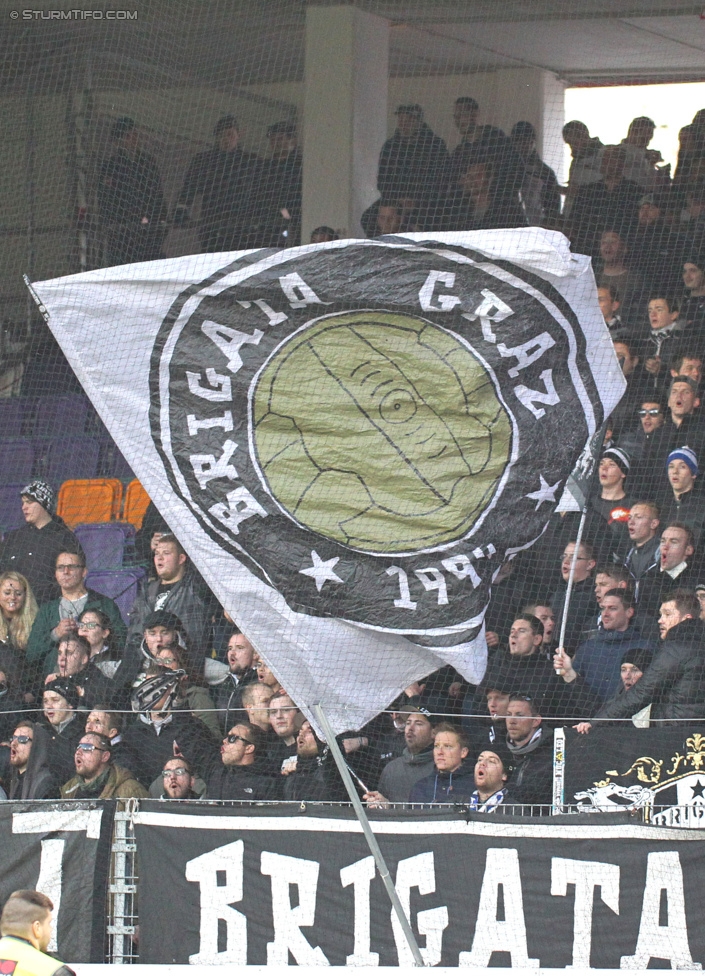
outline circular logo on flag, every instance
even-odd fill
[[[216,545],[232,553],[298,611],[342,618],[381,629],[438,638],[475,629],[499,562],[539,535],[588,436],[600,419],[600,405],[573,310],[548,284],[504,263],[500,266],[462,249],[390,242],[355,242],[246,255],[182,294],[162,326],[152,355],[152,434],[174,488]]]
[[[511,423],[484,366],[467,345],[441,327],[409,315],[374,312],[356,312],[327,316],[301,329],[287,340],[266,361],[252,386],[251,409],[254,452],[263,483],[274,500],[294,521],[320,535],[364,552],[409,552],[449,543],[465,535],[491,497],[510,459]]]

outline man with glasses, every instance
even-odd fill
[[[190,763],[182,757],[176,757],[167,761],[164,765],[161,776],[163,786],[163,790],[159,798],[163,800],[172,799],[176,800],[199,799],[199,794],[194,790],[195,780]]]
[[[100,733],[88,732],[83,735],[77,745],[74,757],[76,775],[61,787],[61,799],[68,800],[147,798],[149,794],[128,770],[116,765],[112,761],[110,740]]]
[[[58,784],[50,767],[49,753],[51,744],[50,736],[42,727],[30,721],[23,721],[18,724],[10,738],[10,767],[9,800],[58,798]]]
[[[55,564],[55,577],[62,595],[40,607],[31,632],[26,653],[28,663],[43,668],[45,673],[56,672],[56,651],[61,640],[76,633],[78,617],[86,610],[100,610],[110,618],[112,636],[119,647],[126,638],[126,628],[117,605],[109,598],[86,588],[85,581],[87,573],[85,557],[81,551],[67,552],[58,553]]]
[[[205,799],[252,801],[271,800],[280,798],[280,788],[276,780],[268,774],[262,760],[262,735],[260,730],[246,722],[241,722],[234,725],[224,737],[220,749],[220,759],[214,758],[202,768],[202,775],[207,785]]]

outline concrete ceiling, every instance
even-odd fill
[[[555,72],[570,85],[583,84],[705,80],[705,20],[701,18],[702,4],[677,0],[405,0],[358,0],[357,6],[392,21],[390,69],[394,76],[465,73],[511,66],[536,66]],[[10,20],[9,11],[21,7],[15,0],[0,0],[0,42],[4,51],[0,71],[0,91],[25,91],[30,85],[40,90],[83,87],[89,62],[92,86],[134,88],[171,84],[201,84],[224,90],[255,83],[302,80],[304,69],[304,29],[307,0],[161,0],[125,0],[125,4],[93,0],[92,9],[138,9],[138,21],[125,23]],[[73,5],[60,0],[55,6],[69,8]]]

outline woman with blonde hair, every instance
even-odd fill
[[[24,655],[32,627],[38,611],[38,606],[27,579],[21,574],[15,571],[6,571],[0,575],[0,666],[10,669],[23,686],[26,675],[21,673],[24,669]]]

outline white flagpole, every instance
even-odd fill
[[[402,906],[385,860],[371,827],[364,808],[355,788],[349,771],[334,733],[320,704],[313,704],[312,708],[321,728],[325,735],[327,744],[330,749],[359,821],[369,848],[373,856],[391,903],[414,959],[415,966],[424,967],[425,964],[415,936]]]

